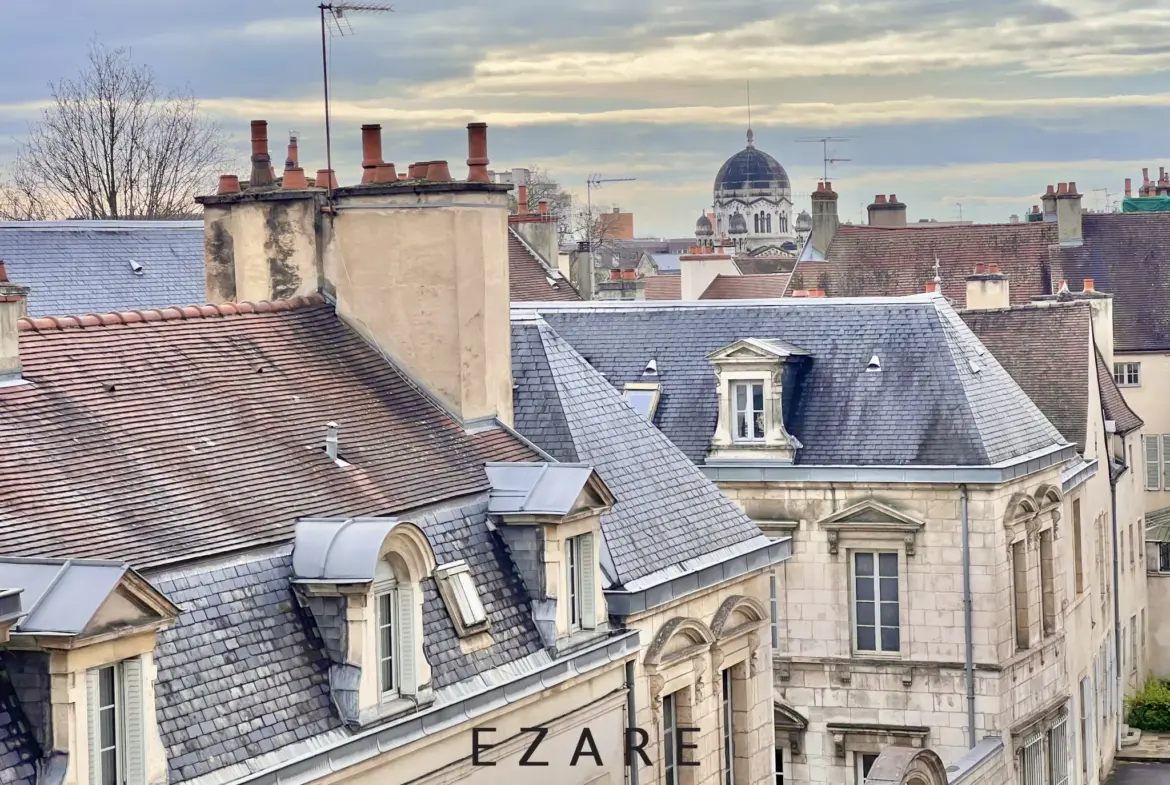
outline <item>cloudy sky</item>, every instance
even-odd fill
[[[1170,115],[1170,4],[1163,0],[611,0],[396,0],[394,14],[352,17],[354,35],[331,40],[335,166],[343,183],[358,177],[360,123],[383,123],[387,161],[447,158],[461,177],[467,121],[488,121],[491,167],[541,166],[582,197],[587,175],[637,177],[637,182],[608,185],[595,200],[633,210],[639,235],[687,234],[706,204],[717,167],[744,144],[749,79],[756,145],[775,156],[789,171],[798,205],[805,206],[821,170],[821,147],[798,140],[829,135],[850,138],[831,147],[844,161],[831,169],[843,219],[856,222],[875,193],[895,193],[909,205],[910,218],[963,218],[997,222],[1028,208],[1046,183],[1075,179],[1090,208],[1116,198],[1126,176],[1140,178],[1140,167],[1170,163],[1165,144]],[[17,140],[48,96],[47,82],[76,71],[90,41],[131,48],[134,59],[152,65],[163,86],[189,86],[244,151],[249,119],[269,119],[274,148],[286,130],[298,129],[305,168],[324,167],[318,14],[313,0],[56,0],[6,6],[6,41],[0,56],[0,165],[11,158]]]

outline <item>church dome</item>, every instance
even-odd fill
[[[695,232],[696,236],[711,236],[714,232],[712,224],[706,214],[702,214],[696,223]]]
[[[802,210],[796,218],[795,225],[797,232],[804,232],[811,231],[812,225],[812,220],[810,214],[806,211]]]
[[[749,128],[747,146],[727,160],[720,169],[717,175],[714,186],[716,192],[731,190],[765,190],[778,188],[789,189],[790,185],[789,177],[783,167],[771,156],[755,148],[752,132]]]
[[[749,233],[745,217],[740,213],[734,213],[729,220],[729,233],[734,235],[745,234]]]

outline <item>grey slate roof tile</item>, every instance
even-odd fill
[[[624,401],[623,396],[545,323],[513,323],[513,353],[521,356],[513,364],[516,428],[545,451],[565,450],[562,418],[578,460],[592,465],[616,497],[613,509],[602,517],[602,533],[619,585],[695,557],[761,535],[757,526],[657,429]]]
[[[203,222],[199,221],[73,221],[65,222],[0,222],[0,259],[6,260],[11,281],[29,287],[28,312],[31,316],[80,314],[205,303]],[[143,266],[140,275],[131,270],[130,259]]]
[[[33,785],[36,780],[36,761],[38,752],[32,729],[24,715],[4,663],[0,660],[0,785]]]
[[[655,421],[661,431],[696,463],[704,463],[719,413],[714,373],[706,355],[743,338],[778,338],[806,349],[811,355],[794,388],[785,392],[785,426],[805,445],[797,453],[797,463],[809,465],[987,465],[1064,442],[1060,435],[985,349],[944,300],[923,297],[860,301],[831,300],[761,303],[712,303],[699,306],[654,302],[619,308],[541,308],[543,319],[616,387],[639,380],[647,361],[656,358],[662,390]],[[872,355],[878,355],[882,371],[870,374],[865,370]],[[970,360],[978,363],[980,373],[972,373]]]

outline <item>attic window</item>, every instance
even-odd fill
[[[660,383],[627,383],[624,388],[623,396],[637,413],[652,421],[655,415],[660,395]]]
[[[461,560],[436,567],[435,573],[440,593],[443,598],[450,616],[460,637],[485,631],[488,626],[486,611],[480,599],[467,563]]]
[[[866,368],[866,372],[880,372],[881,368],[880,359],[875,353],[871,358]]]

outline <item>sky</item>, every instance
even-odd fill
[[[1047,184],[1074,180],[1091,210],[1117,202],[1125,176],[1140,180],[1142,166],[1170,165],[1164,155],[1170,105],[1170,4],[1164,0],[830,0],[797,3],[786,0],[394,0],[394,13],[350,15],[352,35],[329,38],[334,162],[341,184],[359,179],[361,123],[382,123],[385,159],[402,166],[416,160],[449,159],[454,176],[465,176],[467,121],[489,122],[489,168],[540,167],[583,200],[588,175],[637,178],[594,191],[594,205],[631,210],[641,236],[687,236],[712,197],[712,182],[721,163],[744,146],[749,110],[757,147],[776,157],[789,173],[797,206],[804,209],[822,171],[822,145],[801,140],[827,136],[846,138],[830,145],[831,175],[842,221],[860,222],[875,193],[894,194],[908,205],[909,219],[1000,221],[1031,208]],[[0,168],[11,160],[20,139],[50,97],[49,83],[77,72],[91,42],[130,49],[133,60],[152,66],[163,88],[189,88],[245,158],[249,120],[266,118],[276,160],[288,130],[299,131],[302,164],[308,171],[325,167],[319,18],[313,0],[57,0],[9,5],[0,70]]]

